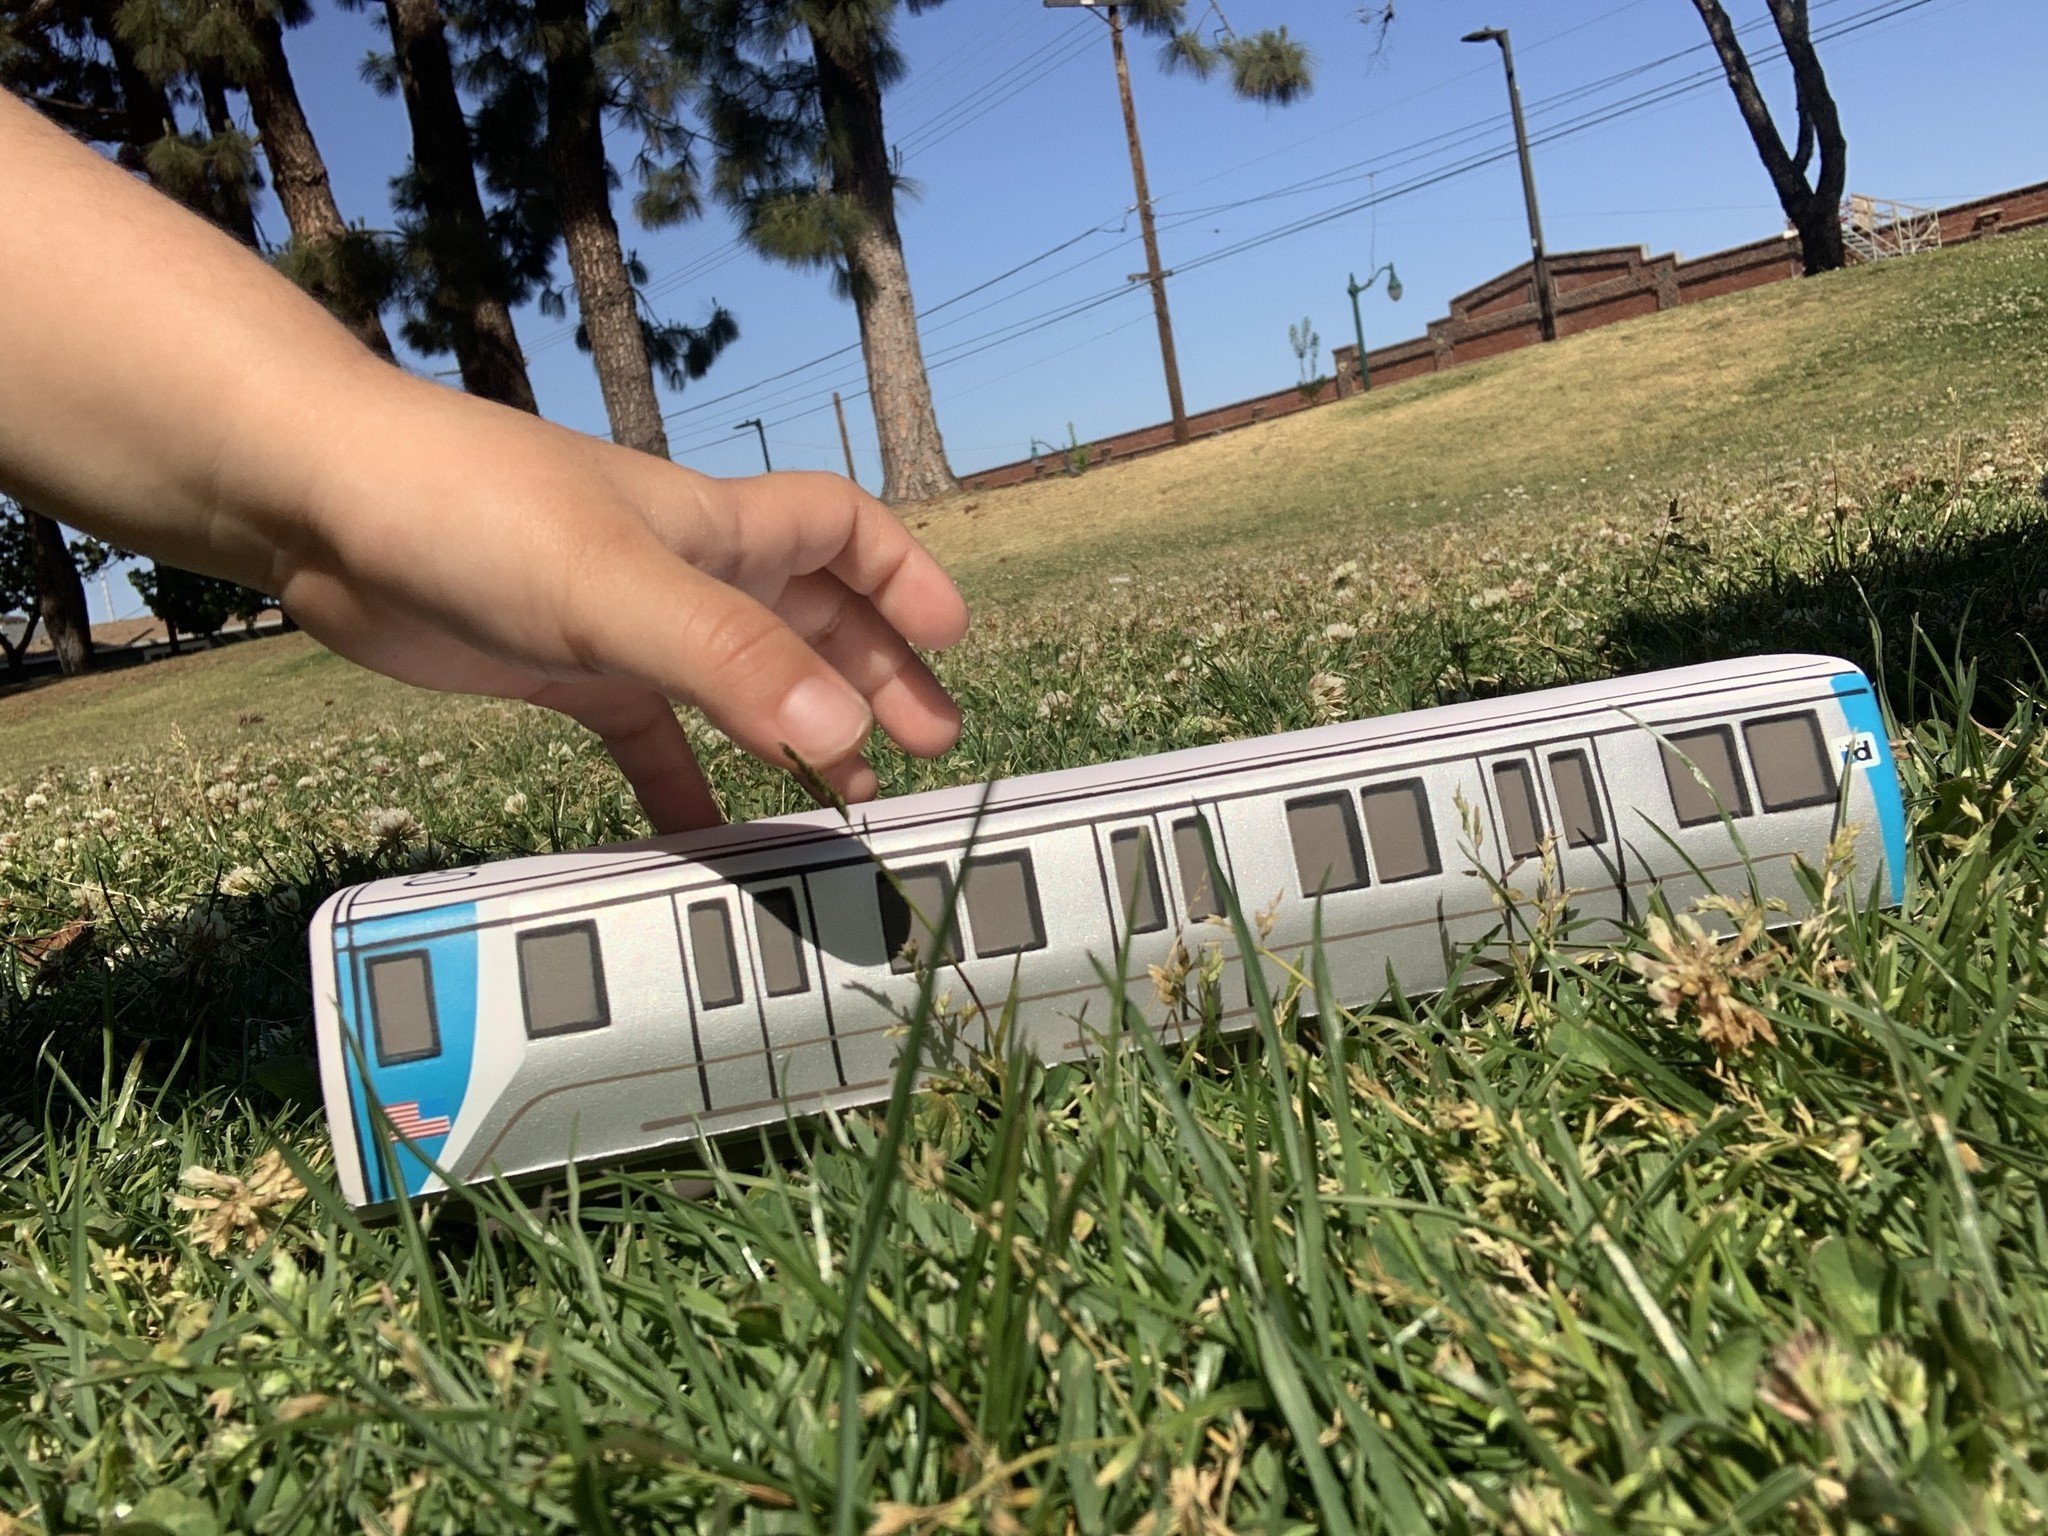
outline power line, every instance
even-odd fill
[[[1325,223],[1417,192],[1509,158],[1515,151],[1509,146],[1489,150],[1346,204],[1297,219],[1177,264],[1176,272],[1191,273]],[[1690,94],[1721,77],[1717,67],[1640,93],[1619,102],[1592,108],[1535,136],[1533,143],[1550,143],[1665,104]],[[956,343],[953,351],[935,355],[927,369],[931,372],[1000,346],[1029,330],[1056,325],[1137,290],[1121,285]],[[1935,0],[1879,0],[1878,4],[1814,35],[1817,42],[1838,38],[1922,8]],[[782,378],[855,350],[850,346],[775,377]],[[817,398],[817,391],[769,403],[768,410]],[[1255,197],[1241,200],[1237,207],[1263,200]],[[983,305],[962,319],[996,306]],[[1757,54],[1757,60],[1767,62],[1775,55]]]

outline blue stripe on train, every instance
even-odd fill
[[[385,1137],[370,1108],[372,1096],[390,1114],[395,1106],[416,1105],[419,1118],[428,1124],[445,1117],[452,1127],[466,1098],[473,1063],[478,969],[475,904],[466,903],[396,916],[337,925],[336,960],[344,1027],[354,1046],[344,1045],[358,1142],[368,1197],[375,1204],[395,1197],[380,1148]],[[379,1064],[368,1006],[366,965],[379,957],[422,952],[427,956],[439,1049],[434,1056],[390,1065]],[[446,1132],[396,1143],[394,1159],[406,1195],[418,1194],[431,1174],[428,1159],[439,1161],[447,1140]]]
[[[1860,670],[1837,675],[1832,683],[1850,729],[1871,739],[1875,745],[1874,759],[1862,765],[1875,805],[1884,847],[1891,905],[1900,905],[1904,902],[1907,859],[1904,805],[1884,722],[1871,686]]]

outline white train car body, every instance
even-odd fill
[[[1892,904],[1903,898],[1905,814],[1876,699],[1861,671],[1833,657],[1773,656],[1588,684],[899,798],[857,808],[852,823],[819,811],[629,845],[385,879],[339,892],[321,907],[310,929],[316,1030],[338,1177],[352,1203],[377,1206],[474,1179],[528,1175],[886,1098],[917,978],[903,947],[920,941],[955,996],[1014,1002],[1019,1032],[1046,1061],[1078,1055],[1107,1004],[1101,979],[1125,943],[1133,1003],[1162,1011],[1147,969],[1220,938],[1200,822],[1245,909],[1272,912],[1271,951],[1305,947],[1320,901],[1326,960],[1339,998],[1368,1004],[1392,975],[1412,994],[1443,987],[1449,958],[1502,928],[1498,887],[1533,893],[1542,858],[1552,859],[1585,939],[1614,935],[1659,887],[1676,910],[1707,890],[1750,891],[1803,908],[1793,860],[1817,865],[1842,824],[1855,827],[1858,876]],[[1249,1023],[1242,978],[1225,975],[1225,1026]],[[931,955],[939,913],[956,893],[952,952]]]

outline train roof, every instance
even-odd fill
[[[1515,724],[1621,706],[1646,706],[1723,690],[1857,673],[1854,663],[1824,655],[1772,654],[1439,706],[1414,711],[888,798],[852,807],[850,822],[834,809],[815,810],[569,853],[532,856],[373,881],[331,900],[327,910],[342,922],[383,919],[547,884],[564,877],[643,874],[664,866],[801,845],[819,837],[872,836],[901,827],[1018,809],[1109,789],[1131,788],[1255,769],[1285,757],[1306,757],[1326,748],[1391,746],[1412,738],[1470,734]]]

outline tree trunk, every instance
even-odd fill
[[[244,16],[260,55],[261,65],[242,83],[270,169],[272,185],[295,238],[309,249],[336,247],[348,234],[333,194],[327,168],[301,104],[284,47],[282,28],[274,12],[244,5]],[[371,350],[389,362],[394,354],[374,303],[340,286],[318,283],[311,292]]]
[[[634,295],[610,202],[609,171],[603,143],[600,94],[584,0],[534,0],[546,72],[546,154],[568,259],[576,285],[580,316],[589,339],[614,441],[667,459],[670,450]]]
[[[209,215],[215,223],[252,251],[261,250],[249,185],[233,185],[209,177],[209,190],[214,207]],[[202,66],[198,71],[203,114],[210,134],[217,139],[235,131],[228,103],[226,81],[216,66]]]
[[[883,470],[882,498],[891,501],[927,500],[957,491],[935,415],[895,209],[893,176],[883,122],[881,88],[870,37],[832,39],[813,26],[811,33],[826,140],[833,150],[833,191],[852,199],[866,217],[866,224],[849,242],[847,256]]]
[[[1809,275],[1845,265],[1839,210],[1846,179],[1846,143],[1838,113],[1808,31],[1806,0],[1769,0],[1771,12],[1793,70],[1801,129],[1798,157],[1786,147],[1759,88],[1736,32],[1719,0],[1693,0],[1715,48],[1743,118],[1788,219],[1801,236],[1803,265]],[[1820,162],[1817,179],[1809,185],[1805,169],[1810,147],[1818,147]]]
[[[41,616],[39,606],[28,613],[19,643],[9,643],[0,636],[0,649],[5,649],[7,667],[10,674],[19,674],[25,667],[26,653],[40,624]]]
[[[92,671],[96,665],[84,586],[61,530],[54,521],[24,506],[21,510],[29,529],[34,558],[38,613],[49,636],[63,675],[73,676]]]
[[[390,32],[413,139],[414,165],[423,203],[427,254],[454,316],[453,342],[460,374],[468,391],[534,413],[538,409],[502,289],[499,256],[477,188],[469,135],[455,83],[439,0],[385,0]]]

